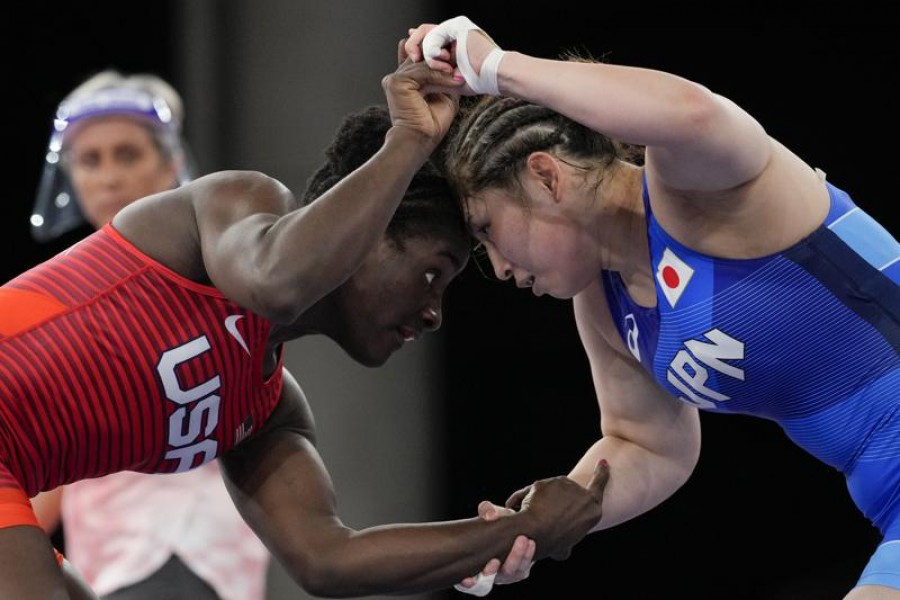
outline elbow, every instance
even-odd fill
[[[327,570],[322,570],[314,568],[305,569],[303,576],[298,582],[307,593],[316,597],[327,598],[343,598],[350,596],[343,592],[341,582]]]
[[[677,444],[678,450],[673,457],[671,463],[672,471],[680,480],[679,486],[687,482],[694,471],[700,459],[701,447],[701,436],[699,418],[691,418],[686,425],[686,431]]]
[[[353,568],[353,562],[347,558],[351,553],[345,543],[333,540],[328,542],[306,539],[304,544],[295,544],[287,554],[280,555],[280,560],[286,567],[291,577],[304,591],[316,597],[327,598],[350,598],[368,595],[380,591],[368,589],[359,571]]]
[[[313,265],[296,266],[291,266],[275,261],[271,265],[256,269],[256,282],[253,287],[252,298],[254,312],[276,324],[285,326],[294,324],[300,316],[323,297],[326,293],[315,283],[323,279],[323,274],[317,273]]]
[[[306,308],[295,295],[281,287],[263,284],[257,286],[252,302],[255,312],[272,323],[279,325],[286,326],[294,323]]]
[[[335,569],[324,553],[314,552],[303,552],[299,554],[293,554],[283,561],[287,567],[292,579],[306,592],[317,597],[328,598],[335,598],[342,597],[338,588],[338,577]]]
[[[271,245],[254,269],[253,304],[257,313],[278,325],[291,325],[305,312],[330,292],[337,283],[331,280],[332,274],[327,268],[327,261],[317,260],[318,256],[314,253],[307,253],[307,258],[296,256],[296,253],[286,252],[283,247],[276,249],[279,244],[278,240],[264,242]]]
[[[251,268],[253,284],[249,286],[251,293],[251,306],[256,313],[273,323],[284,326],[291,325],[315,302],[309,282],[315,282],[317,275],[299,259],[286,258],[286,253],[279,246],[275,235],[272,239],[260,241],[260,246],[264,248]]]
[[[698,84],[692,84],[683,89],[677,101],[670,104],[677,111],[677,116],[672,122],[681,124],[680,130],[692,137],[698,136],[698,132],[708,131],[717,127],[723,113],[722,98],[718,96],[705,87]]]
[[[679,487],[685,484],[694,472],[699,461],[700,454],[698,443],[696,451],[692,449],[678,457],[674,463],[673,472],[679,474]]]
[[[327,561],[318,560],[314,565],[306,565],[295,579],[300,586],[310,595],[322,598],[353,598],[370,594],[371,591],[364,589],[350,577],[342,576],[339,570],[330,565],[326,564]]]

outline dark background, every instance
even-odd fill
[[[878,538],[849,500],[842,477],[793,446],[772,423],[741,417],[704,414],[704,445],[700,465],[688,484],[657,509],[633,521],[583,541],[566,563],[545,562],[535,566],[528,582],[494,589],[493,598],[563,598],[583,595],[597,600],[687,597],[695,599],[840,598],[851,587]],[[895,156],[887,142],[896,130],[897,53],[890,37],[870,29],[811,27],[806,19],[776,27],[757,24],[731,28],[736,19],[722,17],[718,26],[697,27],[698,17],[685,10],[662,16],[622,10],[543,11],[525,16],[471,2],[457,2],[437,12],[436,18],[468,13],[504,47],[549,57],[573,49],[616,62],[670,70],[700,82],[740,103],[758,118],[772,134],[851,193],[857,203],[896,232],[893,203]],[[535,298],[510,286],[486,280],[471,266],[447,295],[445,313],[446,464],[434,466],[446,473],[446,516],[470,516],[479,498],[502,502],[508,494],[536,478],[566,473],[598,433],[598,416],[586,361],[574,330],[569,302]],[[2,96],[9,167],[0,238],[4,241],[0,275],[4,281],[70,242],[40,247],[30,239],[27,224],[55,105],[76,83],[105,66],[158,73],[180,87],[176,64],[172,1],[128,9],[129,2],[87,15],[75,4],[38,3],[16,8],[1,30],[9,85]]]

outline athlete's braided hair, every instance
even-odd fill
[[[464,240],[468,243],[470,237],[466,228],[461,209],[452,188],[433,161],[429,160],[420,169],[413,178],[387,229],[387,235],[396,244],[402,247],[403,241],[411,237],[444,236]],[[303,206],[310,203],[372,157],[382,145],[392,122],[388,110],[385,105],[373,105],[346,116],[336,132],[332,141],[325,151],[326,160],[308,180],[302,199]]]
[[[548,108],[517,99],[505,97],[482,96],[464,103],[459,116],[442,149],[444,168],[456,191],[461,197],[466,198],[488,187],[510,188],[516,185],[518,174],[524,165],[524,160],[534,151],[547,151],[564,160],[571,160],[581,166],[601,170],[617,159],[640,161],[642,157],[642,148],[621,143],[588,128]],[[588,61],[573,55],[568,55],[568,60]]]

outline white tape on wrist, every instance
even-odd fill
[[[484,89],[481,93],[499,96],[500,94],[498,82],[498,71],[500,62],[506,52],[495,46],[485,59],[482,66],[479,78],[479,86],[484,85]]]
[[[423,52],[426,58],[433,59],[439,55],[442,48],[450,42],[456,40],[456,57],[458,69],[465,79],[467,84],[471,90],[479,94],[500,95],[497,78],[499,64],[505,52],[498,47],[493,48],[484,61],[480,74],[476,74],[469,59],[467,47],[468,32],[473,30],[484,31],[463,15],[443,22],[429,32],[425,37],[422,44]]]
[[[484,575],[480,573],[474,577],[475,583],[472,587],[467,588],[457,583],[454,587],[457,591],[480,597],[486,596],[492,589],[496,574],[490,575]]]
[[[483,62],[480,74],[476,74],[469,61],[466,43],[468,35],[468,30],[463,32],[457,40],[456,57],[459,70],[464,77],[469,88],[476,93],[498,96],[499,92],[497,73],[499,64],[505,52],[497,47],[493,48]]]

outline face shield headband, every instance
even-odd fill
[[[176,121],[168,103],[162,98],[141,90],[125,87],[102,89],[85,97],[63,102],[59,106],[55,116],[33,209],[30,219],[32,236],[39,242],[51,241],[85,223],[74,189],[62,163],[65,137],[78,123],[92,118],[106,116],[130,116],[151,124],[157,132],[157,136],[178,166],[178,184],[183,184],[191,178],[192,171],[186,146],[180,136],[180,124]]]

